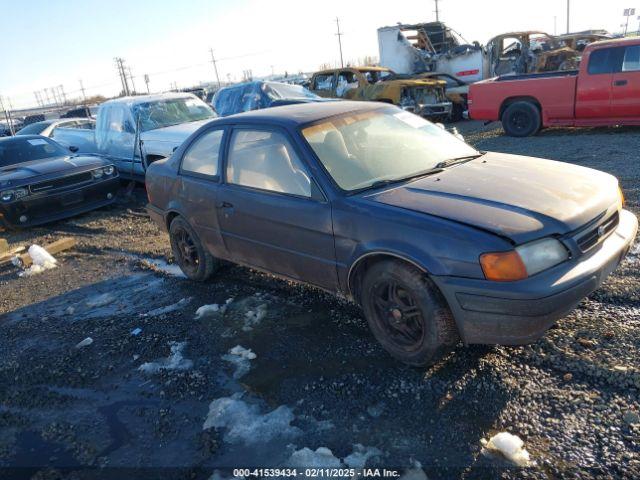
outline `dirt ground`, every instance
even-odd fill
[[[209,284],[195,284],[183,278],[172,266],[168,239],[144,214],[144,192],[139,188],[131,200],[73,219],[9,235],[11,244],[43,244],[67,235],[77,237],[79,246],[58,256],[59,267],[37,275],[19,277],[19,268],[0,269],[0,478],[229,478],[234,467],[298,467],[299,476],[309,466],[391,468],[409,478],[640,478],[640,251],[637,244],[612,277],[536,344],[522,347],[459,347],[431,369],[414,369],[395,362],[374,340],[359,308],[324,293],[235,266],[226,266]],[[640,215],[639,129],[552,129],[528,139],[510,139],[496,126],[464,121],[456,126],[473,146],[482,149],[552,158],[604,170],[619,177],[630,209]],[[500,458],[482,454],[481,440],[504,430],[523,438],[533,464],[522,469]],[[196,314],[203,305],[214,305]]]

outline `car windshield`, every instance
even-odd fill
[[[0,141],[0,168],[6,167],[17,164],[42,159],[69,155],[68,151],[58,144],[46,138],[13,138]]]
[[[299,98],[318,99],[319,97],[302,86],[280,83],[266,83],[264,89],[265,93],[273,100]]]
[[[302,133],[330,175],[341,189],[351,191],[369,188],[380,182],[401,180],[425,173],[445,161],[476,156],[480,153],[442,128],[427,121],[420,117],[392,106],[377,110],[352,113],[330,119],[303,129]]]
[[[28,135],[39,134],[45,129],[53,123],[53,121],[46,121],[42,122],[38,122],[30,124],[19,130],[15,135]]]
[[[362,73],[365,77],[368,83],[372,84],[385,80],[393,75],[394,73],[390,71],[382,70],[368,70],[366,71],[362,71]]]
[[[176,98],[160,101],[149,102],[137,104],[133,108],[134,117],[139,118],[141,131],[147,131],[157,129],[174,125],[213,118],[217,116],[213,109],[201,100],[197,98],[188,97],[186,98]]]

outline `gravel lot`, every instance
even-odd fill
[[[359,309],[322,292],[229,265],[211,282],[200,286],[165,271],[152,262],[171,259],[168,239],[143,215],[144,195],[140,189],[131,201],[73,219],[8,236],[12,244],[41,244],[71,234],[80,241],[77,248],[59,255],[60,267],[31,277],[19,277],[15,267],[0,271],[0,418],[0,477],[4,478],[209,478],[215,470],[236,467],[312,466],[313,460],[327,466],[362,466],[395,468],[412,478],[488,478],[640,478],[640,250],[637,246],[609,280],[536,344],[523,347],[459,347],[432,369],[413,369],[395,362],[376,344]],[[465,122],[457,126],[470,143],[481,149],[552,158],[604,170],[620,177],[630,209],[640,215],[640,136],[637,129],[551,129],[527,140],[504,137],[499,126]],[[521,469],[498,457],[481,454],[481,440],[503,430],[521,436],[535,464]],[[195,311],[204,305],[218,304],[218,311],[198,316]],[[93,341],[89,346],[75,346],[89,336]]]

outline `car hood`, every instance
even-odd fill
[[[185,123],[147,131],[140,134],[140,139],[146,142],[150,141],[171,143],[176,145],[180,145],[185,140],[194,132],[199,128],[214,119],[210,118],[204,120]]]
[[[110,163],[98,156],[63,156],[31,161],[15,165],[0,168],[0,187],[15,186],[36,177],[45,176],[51,176],[57,173],[63,173],[86,170],[95,167],[106,165]]]
[[[618,183],[616,178],[603,172],[566,163],[521,156],[493,153],[487,153],[478,159],[449,168],[439,174],[422,178],[404,185],[364,196],[367,200],[449,219],[476,227],[508,238],[517,244],[553,234],[564,234],[575,230],[602,214],[618,201]]]

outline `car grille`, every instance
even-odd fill
[[[55,191],[81,185],[92,181],[92,176],[91,172],[84,172],[84,173],[72,175],[65,177],[50,180],[50,181],[36,183],[31,185],[30,188],[31,193],[37,193]]]
[[[586,232],[577,239],[577,244],[582,252],[586,252],[597,245],[611,234],[616,228],[619,222],[619,214],[616,210],[616,212],[597,225]]]

